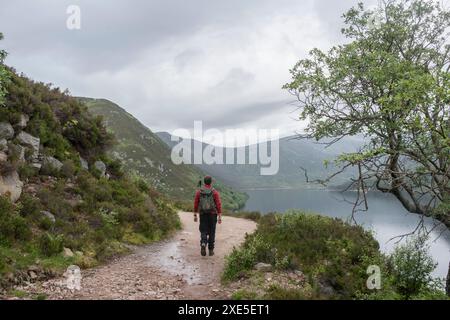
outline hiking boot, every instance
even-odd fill
[[[214,254],[214,249],[209,249],[209,256],[213,256]]]
[[[201,254],[202,256],[206,256],[206,245],[202,244],[201,247]]]

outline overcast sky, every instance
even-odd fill
[[[346,0],[220,0],[152,0],[148,1],[102,0],[0,0],[0,31],[6,36],[0,45],[10,53],[6,62],[35,80],[50,82],[62,88],[68,88],[73,95],[108,99],[120,105],[154,131],[171,131],[177,128],[193,128],[193,120],[204,120],[204,126],[221,129],[232,128],[279,128],[283,135],[292,134],[303,125],[294,120],[297,115],[288,103],[294,99],[280,88],[290,80],[289,69],[313,47],[326,48],[344,41],[339,33],[342,26],[341,14],[358,1]],[[66,26],[68,5],[78,5],[81,10],[81,30],[69,30]],[[367,5],[373,5],[376,0],[366,0]]]

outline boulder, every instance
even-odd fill
[[[0,163],[5,162],[7,161],[8,157],[8,156],[5,152],[1,151],[0,152]]]
[[[33,196],[36,196],[37,192],[37,190],[36,185],[32,184],[27,184],[24,189],[25,192]]]
[[[20,128],[20,129],[24,129],[27,125],[29,121],[29,116],[25,114],[21,114],[20,117],[19,121],[16,126]]]
[[[37,273],[41,272],[41,269],[36,265],[32,265],[28,267],[28,271],[32,271]]]
[[[10,155],[15,155],[20,163],[25,161],[25,148],[22,146],[14,144],[10,144],[8,149]]]
[[[256,264],[255,267],[256,270],[264,272],[268,272],[272,270],[272,265],[270,264],[260,262]]]
[[[62,162],[55,158],[50,156],[47,156],[43,158],[43,161],[42,166],[45,167],[59,171],[62,168],[63,164]]]
[[[33,152],[33,158],[37,158],[39,154],[40,139],[29,134],[23,131],[18,134],[17,138],[20,144],[31,148]]]
[[[35,280],[39,277],[38,276],[34,271],[30,271],[28,272],[30,279],[31,280]]]
[[[0,139],[0,151],[6,151],[8,148],[8,144],[6,139],[5,138],[1,138],[3,139]]]
[[[32,167],[39,171],[42,167],[42,164],[37,162],[33,162],[32,164],[31,162],[31,167]]]
[[[89,166],[87,160],[86,160],[80,156],[80,164],[83,169],[88,170],[89,170]]]
[[[326,283],[319,281],[318,285],[320,294],[330,297],[334,295],[336,293],[333,287],[327,283]]]
[[[9,195],[10,198],[12,202],[15,202],[20,198],[22,191],[23,186],[23,182],[21,181],[17,171],[12,171],[4,176],[0,176],[0,195],[5,195],[5,194]]]
[[[69,257],[73,257],[74,255],[74,254],[71,249],[67,248],[63,248],[63,256],[67,258]]]
[[[48,211],[41,211],[41,214],[48,218],[50,220],[54,223],[56,222],[55,216],[51,213]]]
[[[100,174],[102,177],[105,176],[106,172],[106,166],[104,162],[100,161],[96,161],[94,164],[94,166],[100,173]]]
[[[13,138],[14,136],[14,130],[11,124],[7,122],[0,122],[0,139],[4,139],[9,140]]]

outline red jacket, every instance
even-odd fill
[[[216,214],[221,214],[222,212],[221,201],[219,192],[217,190],[213,189],[213,195],[217,211],[213,213]],[[195,195],[194,202],[194,212],[198,212],[199,201],[200,199],[200,190],[197,190]],[[210,185],[205,185],[205,188],[209,189],[213,187]]]

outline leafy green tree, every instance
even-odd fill
[[[2,106],[3,105],[5,101],[4,100],[6,93],[5,85],[9,78],[9,73],[5,65],[4,64],[4,58],[5,60],[7,54],[5,50],[0,49],[0,106]],[[1,32],[0,34],[0,40],[4,39],[3,38],[3,34]]]
[[[371,188],[393,194],[408,211],[429,216],[434,215],[450,227],[450,221],[448,207],[450,188],[450,72],[450,46],[448,42],[448,32],[450,25],[450,12],[442,8],[437,2],[420,0],[392,0],[383,2],[378,11],[366,10],[361,3],[344,14],[345,27],[341,31],[349,41],[326,52],[313,48],[308,58],[299,61],[291,71],[293,80],[283,87],[299,99],[300,119],[309,121],[304,136],[332,144],[347,136],[362,135],[365,142],[358,152],[341,154],[336,160],[342,170],[352,166],[357,168],[358,176],[351,184],[359,189],[356,204],[367,206],[366,190]]]
[[[397,247],[388,259],[390,263],[394,277],[393,279],[393,283],[399,292],[407,299],[422,292],[439,290],[436,287],[438,283],[437,279],[434,279],[432,273],[437,265],[433,260],[429,252],[429,248],[426,243],[427,237],[423,235],[418,235],[405,244]]]

